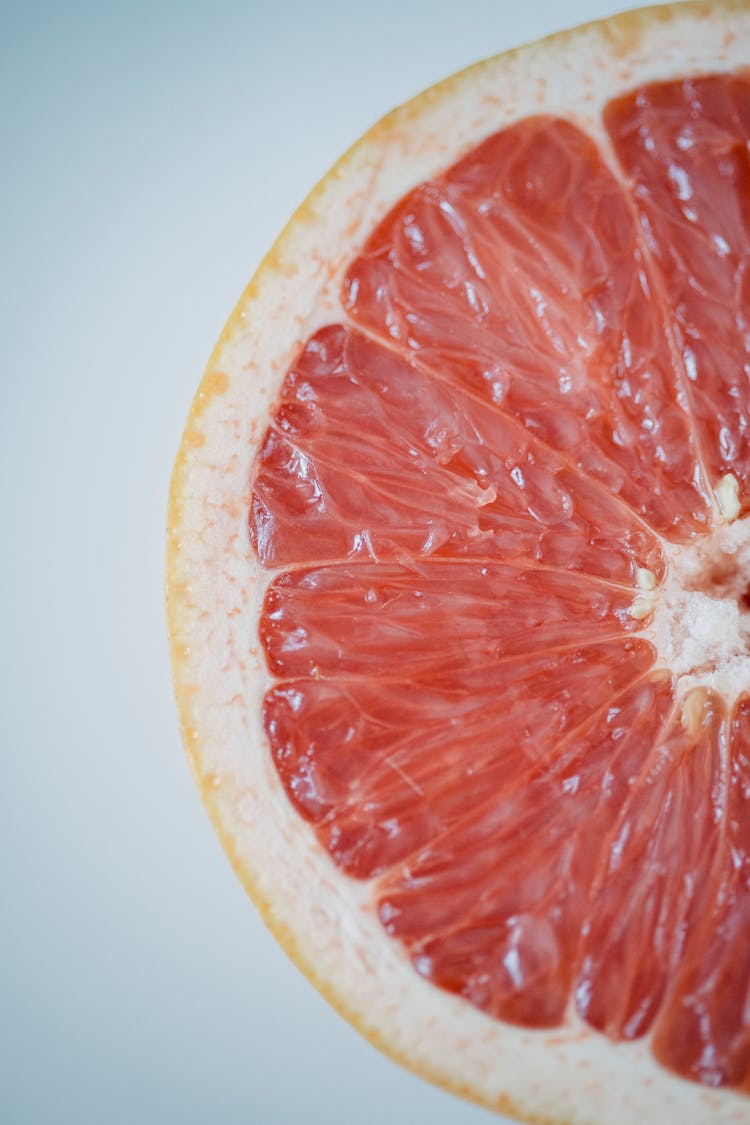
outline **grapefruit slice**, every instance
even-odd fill
[[[387,116],[341,160],[296,214],[245,292],[212,357],[189,419],[174,472],[169,519],[168,610],[175,680],[185,741],[203,796],[235,866],[280,942],[334,1005],[385,1051],[447,1088],[528,1120],[589,1122],[750,1122],[750,327],[750,9],[728,3],[679,5],[622,15],[476,65]]]

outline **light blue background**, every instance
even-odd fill
[[[0,1121],[5,1125],[79,1125],[284,1123],[469,1125],[498,1120],[421,1082],[382,1057],[336,1016],[278,951],[234,877],[202,810],[179,745],[163,623],[163,543],[168,478],[189,403],[215,339],[246,281],[289,214],[345,147],[386,110],[435,80],[485,54],[615,9],[607,0],[568,3],[395,0],[366,3],[8,4],[0,11],[1,293],[3,552],[1,886]]]

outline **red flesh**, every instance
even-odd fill
[[[492,136],[441,177],[415,189],[380,224],[348,271],[343,293],[347,320],[310,338],[287,376],[256,467],[250,529],[261,564],[275,571],[261,619],[261,637],[276,684],[265,698],[265,723],[276,768],[293,803],[344,873],[372,880],[383,927],[407,948],[419,973],[501,1019],[531,1027],[559,1025],[572,1004],[591,1026],[618,1040],[652,1034],[657,1058],[682,1075],[710,1085],[750,1086],[750,808],[750,702],[740,701],[731,713],[709,693],[694,724],[684,724],[669,676],[655,670],[653,647],[632,635],[639,623],[629,615],[639,567],[664,574],[659,535],[675,543],[692,541],[710,527],[712,488],[730,471],[750,497],[749,386],[750,85],[741,77],[718,76],[646,87],[605,107],[604,121],[620,166],[611,169],[591,139],[563,119],[529,118]]]

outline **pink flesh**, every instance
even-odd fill
[[[655,1057],[678,1073],[706,1084],[750,1088],[750,808],[750,701],[732,710],[709,692],[695,723],[686,725],[669,676],[654,669],[655,655],[630,612],[640,567],[664,576],[661,536],[675,543],[693,541],[711,526],[711,491],[725,472],[736,474],[744,508],[750,492],[748,278],[750,87],[742,78],[722,76],[651,86],[606,107],[605,123],[621,166],[613,172],[588,136],[562,119],[529,118],[491,137],[441,177],[415,189],[381,222],[349,269],[343,292],[348,321],[327,327],[308,340],[286,378],[256,466],[249,531],[262,565],[274,570],[259,629],[275,685],[266,696],[264,714],[273,760],[291,800],[345,874],[372,881],[384,929],[407,948],[418,973],[503,1020],[532,1027],[559,1025],[572,1005],[590,1025],[616,1040],[651,1034]]]
[[[741,481],[745,497],[750,496],[750,434],[748,430],[747,393],[750,364],[750,97],[747,80],[725,76],[652,86],[608,106],[604,117],[623,168],[631,180],[646,242],[657,265],[658,298],[671,312],[673,336],[688,378],[685,383],[702,456],[713,480],[730,471]]]

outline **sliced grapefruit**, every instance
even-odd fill
[[[728,4],[680,5],[618,16],[475,65],[381,120],[335,167],[296,214],[245,292],[210,362],[187,425],[171,488],[168,570],[169,619],[176,687],[187,748],[206,803],[236,868],[278,939],[332,1003],[384,1050],[447,1088],[526,1119],[594,1124],[645,1121],[750,1122],[750,146],[750,9]]]

